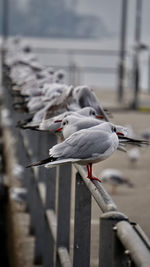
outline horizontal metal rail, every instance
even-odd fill
[[[91,56],[95,55],[106,56],[119,56],[120,51],[119,50],[103,49],[96,49],[90,48],[92,49],[83,48],[85,49],[77,48],[79,49],[71,48],[57,48],[39,47],[33,46],[33,49],[35,53],[49,54],[50,53],[69,54],[86,55]],[[127,51],[124,52],[127,54]]]
[[[92,73],[92,72],[95,73],[100,73],[98,72],[104,73],[108,73],[113,74],[117,73],[117,68],[109,67],[103,67],[87,66],[81,66],[75,65],[75,66],[68,63],[68,65],[56,65],[50,64],[52,65],[47,65],[45,66],[54,68],[58,69],[56,68],[60,69],[58,68],[65,69],[67,71],[73,70],[71,71],[73,71],[77,70],[81,72]]]

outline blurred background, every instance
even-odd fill
[[[150,19],[149,13],[150,7],[150,0],[144,0],[44,0],[0,0],[0,36],[1,52],[5,51],[5,39],[20,35],[31,47],[42,65],[53,67],[55,70],[62,69],[66,71],[66,84],[79,85],[86,84],[94,89],[100,101],[104,107],[109,110],[112,115],[111,120],[115,123],[128,126],[137,137],[147,128],[150,137],[150,119],[149,115],[150,109],[150,35],[149,31]],[[123,172],[133,183],[133,188],[129,189],[125,187],[120,188],[116,194],[112,194],[110,184],[105,187],[112,196],[120,211],[125,213],[132,221],[136,221],[141,225],[148,237],[150,237],[150,228],[149,223],[150,217],[149,206],[150,196],[149,192],[150,188],[149,180],[150,166],[150,157],[149,148],[145,147],[140,150],[140,153],[134,163],[127,154],[121,154],[116,153],[114,157],[93,168],[98,177],[104,168],[116,168]],[[27,241],[27,236],[29,224],[29,219],[22,208],[14,206],[13,209],[14,214],[12,219],[18,240],[16,247],[22,246],[21,252],[17,252],[20,264],[19,266],[31,266],[31,252],[33,255],[33,238]],[[94,246],[92,249],[92,262],[91,266],[98,266],[98,248],[97,233],[99,225],[99,210],[93,201],[92,213],[94,224],[92,230]],[[32,240],[32,250],[30,246]],[[14,223],[18,220],[17,224]]]
[[[78,83],[78,81],[102,88],[106,89],[111,88],[116,90],[119,85],[119,77],[123,75],[123,86],[134,90],[135,73],[140,76],[138,87],[143,91],[150,91],[150,86],[149,75],[150,70],[149,45],[150,41],[149,30],[149,14],[150,2],[147,0],[134,0],[130,1],[116,0],[112,1],[108,0],[86,0],[58,0],[54,1],[46,0],[42,1],[38,0],[0,0],[0,33],[6,35],[12,36],[17,35],[28,38],[38,54],[43,64],[58,67],[62,67],[75,73],[68,78],[73,83]],[[135,63],[135,56],[139,58]]]

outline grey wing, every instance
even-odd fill
[[[79,140],[78,145],[79,148],[77,152],[75,153],[77,154],[76,157],[81,159],[94,157],[99,155],[103,155],[109,148],[111,145],[111,141],[108,134],[103,132],[96,131],[91,133],[88,134],[88,132],[84,137],[84,141],[83,139]]]
[[[73,134],[67,139],[62,143],[57,145],[50,150],[50,155],[54,157],[65,158],[76,158],[81,159],[93,157],[95,155],[97,155],[105,153],[109,148],[111,144],[111,141],[109,137],[108,139],[108,134],[103,132],[99,132],[97,131],[90,133],[88,131],[82,130],[81,131]]]
[[[108,121],[109,121],[109,120],[101,105],[99,103],[98,99],[95,94],[95,93],[90,90],[89,89],[89,88],[84,87],[86,88],[83,88],[79,94],[78,101],[79,101],[79,105],[82,107],[90,106],[94,108],[98,114],[102,114],[103,115],[105,120]]]

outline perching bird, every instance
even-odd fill
[[[140,152],[138,148],[133,148],[129,150],[128,149],[127,154],[128,158],[131,163],[134,164],[139,160],[140,156]]]
[[[62,119],[61,127],[56,130],[56,132],[61,131],[62,131],[63,135],[65,139],[75,132],[79,131],[80,130],[90,128],[94,126],[101,125],[99,124],[105,123],[105,121],[99,118],[101,117],[95,114],[95,116],[80,116],[80,117],[76,115],[76,113],[64,117],[63,121]],[[125,136],[127,132],[127,128],[123,127],[124,126],[115,125],[115,126],[117,130],[118,134]]]
[[[56,130],[56,132],[58,132],[62,131],[63,135],[65,139],[75,132],[79,131],[80,130],[90,128],[97,125],[104,123],[106,122],[103,120],[97,119],[95,118],[100,116],[91,117],[81,116],[67,115],[69,116],[65,116],[62,122],[61,127]],[[119,145],[118,149],[122,150],[122,151],[126,152],[126,151],[123,146],[128,145],[126,144],[137,145],[147,144],[147,141],[139,139],[135,139],[133,138],[127,137],[128,130],[126,127],[118,125],[115,125],[117,133],[119,140]]]
[[[58,133],[58,130],[61,126],[61,124],[64,118],[65,118],[72,115],[75,116],[76,116],[76,120],[80,119],[79,118],[85,117],[92,118],[90,117],[97,118],[102,118],[102,116],[101,115],[97,115],[95,109],[91,107],[84,107],[86,108],[79,109],[76,111],[67,111],[61,114],[54,117],[52,117],[49,119],[43,119],[39,126],[38,130],[44,131],[48,131],[55,134],[56,133]],[[59,134],[62,136],[61,132],[59,130]]]
[[[78,163],[82,165],[87,165],[88,178],[92,180],[96,180],[101,181],[92,175],[92,164],[99,162],[104,160],[113,154],[113,153],[117,148],[119,144],[119,140],[116,131],[116,127],[112,123],[106,122],[102,124],[88,129],[84,129],[74,133],[68,138],[65,141],[54,146],[49,150],[49,158],[40,161],[32,164],[27,167],[37,166],[45,164],[45,167],[51,167],[68,162],[74,162]]]
[[[10,199],[11,199],[15,201],[21,203],[19,204],[23,204],[26,203],[27,195],[27,189],[18,187],[13,187],[11,188],[10,189],[9,193]]]
[[[96,110],[97,114],[99,114],[103,115],[103,116],[106,121],[110,121],[109,120],[106,113],[103,108],[100,104],[98,99],[95,94],[93,90],[91,89],[86,85],[81,85],[83,86],[78,86],[75,88],[74,89],[73,94],[75,101],[79,106],[81,108],[88,106],[90,106],[94,108]]]
[[[108,168],[109,169],[104,169],[100,174],[101,179],[103,183],[107,183],[111,185],[112,187],[112,189],[111,194],[115,194],[117,190],[118,186],[124,186],[124,185],[130,188],[134,187],[133,186],[133,184],[128,180],[130,179],[125,178],[125,177],[122,172],[116,169]]]
[[[149,140],[150,140],[150,128],[145,129],[142,133],[141,131],[141,136],[146,139]]]
[[[12,176],[14,176],[19,179],[22,177],[24,171],[24,167],[21,165],[16,163],[13,167],[12,170]]]

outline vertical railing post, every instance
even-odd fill
[[[45,206],[42,200],[41,194],[40,191],[40,186],[37,182],[35,189],[36,191],[35,195],[36,199],[35,198],[36,208],[36,213],[35,211],[36,217],[36,227],[35,238],[36,236],[35,242],[34,259],[34,263],[37,264],[42,264],[43,262],[44,243],[44,235],[45,217]]]
[[[74,267],[89,267],[90,265],[90,247],[91,227],[91,194],[85,185],[79,173],[77,173],[76,178],[75,207],[74,229],[74,257],[73,261]]]
[[[148,50],[148,82],[147,91],[150,95],[150,47]]]
[[[118,71],[118,101],[122,101],[124,91],[125,73],[125,62],[126,50],[125,52],[126,46],[126,32],[127,16],[128,0],[122,0],[121,2],[122,7],[121,20],[121,26],[120,43],[120,51]]]
[[[58,248],[63,247],[64,247],[69,251],[70,231],[70,217],[71,197],[71,169],[72,171],[71,165],[70,163],[66,163],[68,164],[60,165],[59,170],[59,176],[58,195],[58,201],[57,220],[57,237],[56,248],[58,252]],[[56,267],[61,266],[60,264],[60,260],[57,252]]]
[[[44,219],[45,220],[44,227],[44,241],[43,258],[43,267],[54,267],[54,260],[55,262],[54,256],[55,242],[53,241],[55,241],[53,237],[53,235],[50,228],[47,216],[46,217],[46,213]]]
[[[38,174],[36,178],[35,176],[35,172],[34,174],[33,169],[28,170],[30,171],[26,170],[25,169],[25,173],[29,174],[26,178],[28,181],[28,190],[29,194],[28,199],[29,204],[30,220],[30,227],[29,232],[30,234],[34,234],[36,233],[37,223],[37,212],[38,212],[36,200],[37,200],[37,186]],[[36,160],[35,150],[35,146],[37,146],[37,136],[30,130],[20,130],[24,132],[22,132],[22,138],[26,139],[28,141],[29,145],[29,150],[31,147],[33,156],[32,160],[29,156],[30,163],[31,162]],[[37,175],[39,170],[37,169]],[[28,149],[27,147],[24,149]],[[37,168],[39,167],[35,167]]]
[[[128,218],[123,214],[119,212],[113,211],[112,212],[108,212],[103,214],[100,218],[100,235],[99,240],[100,244],[99,249],[99,267],[112,267],[129,266],[128,263],[128,257],[124,252],[125,250],[122,245],[118,238],[116,237],[115,228],[116,223],[122,220],[128,220]]]
[[[46,177],[45,181],[46,187],[46,201],[45,205],[46,209],[51,209],[55,211],[55,207],[56,203],[55,204],[56,192],[56,168],[45,169],[46,173]],[[55,135],[48,133],[47,134],[45,142],[46,145],[45,150],[47,150],[48,153],[48,149],[49,149],[57,143],[57,137]]]
[[[55,212],[56,208],[56,168],[45,169],[46,175],[45,180],[46,190],[45,209],[45,211],[49,209]],[[54,252],[55,244],[53,236],[51,231],[49,228],[47,217],[45,215],[44,234],[44,243],[43,262],[43,267],[48,267],[46,266],[53,267],[54,265]],[[47,133],[45,137],[45,149],[47,149],[47,150],[56,144],[57,139],[54,135]]]
[[[134,80],[133,88],[134,90],[134,97],[132,105],[133,109],[137,109],[139,104],[139,100],[140,84],[140,55],[141,49],[140,45],[141,41],[141,33],[142,13],[142,9],[143,1],[141,0],[136,0],[136,10],[135,27],[135,42],[133,62]]]

